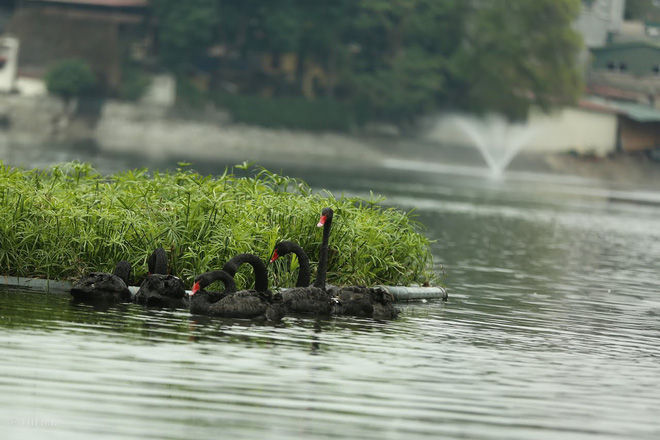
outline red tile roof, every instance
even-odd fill
[[[578,107],[583,109],[588,110],[594,111],[602,113],[616,114],[619,112],[610,106],[603,104],[583,99],[578,102]]]
[[[589,84],[587,87],[587,93],[594,95],[602,96],[609,98],[636,101],[639,93],[633,91],[625,90],[615,87],[606,85],[596,84]]]

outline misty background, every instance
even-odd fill
[[[552,0],[488,1],[380,0],[316,2],[293,0],[260,1],[198,0],[184,2],[163,0],[26,0],[2,2],[0,25],[2,33],[0,83],[0,151],[7,162],[29,166],[76,158],[116,169],[131,164],[170,166],[178,161],[230,163],[246,160],[275,165],[324,162],[351,165],[393,166],[392,157],[407,169],[422,162],[490,167],[498,175],[507,167],[542,172],[585,175],[619,183],[654,184],[658,181],[657,165],[660,130],[660,35],[658,2],[650,0]]]

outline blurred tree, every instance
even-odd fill
[[[177,0],[152,0],[151,4],[154,14],[158,21],[158,35],[159,55],[163,64],[177,71],[186,66],[191,64],[195,59],[204,54],[216,36],[216,31],[218,24],[218,5],[216,0],[188,0],[184,2]]]
[[[301,37],[304,24],[305,3],[300,0],[272,0],[265,2],[258,0],[217,0],[219,13],[219,22],[221,37],[223,42],[230,45],[238,53],[244,57],[256,52],[271,52],[280,53],[297,51],[301,41]]]
[[[575,102],[581,91],[581,77],[577,61],[578,52],[582,46],[581,37],[571,26],[580,11],[580,0],[518,0],[514,2],[507,0],[471,0],[473,9],[468,24],[464,30],[464,40],[454,66],[455,88],[452,92],[456,104],[468,110],[478,112],[495,111],[512,118],[524,118],[531,105],[547,110],[554,106]]]
[[[419,115],[436,109],[450,107],[479,112],[499,112],[510,118],[524,118],[530,106],[535,105],[544,109],[575,101],[581,90],[580,74],[576,62],[582,39],[570,26],[579,12],[580,0],[456,0],[362,0],[353,24],[354,36],[361,50],[352,59],[351,83],[355,94],[363,98],[377,117],[400,122],[412,121]]]
[[[354,18],[358,3],[353,0],[335,0],[331,2],[307,2],[299,0],[304,16],[300,44],[298,48],[298,80],[302,81],[304,63],[309,60],[324,68],[328,74],[328,80],[326,84],[326,95],[331,97],[336,95],[336,88],[341,77],[346,76],[350,68],[348,61],[351,48],[350,31]]]
[[[326,95],[361,104],[371,118],[410,123],[422,114],[444,108],[457,108],[479,112],[499,111],[511,118],[524,118],[531,105],[545,109],[575,100],[580,91],[580,77],[577,60],[581,39],[571,26],[580,11],[580,0],[337,0],[330,2],[298,0],[196,0],[153,0],[154,13],[158,17],[160,50],[163,63],[172,68],[190,65],[212,44],[223,43],[230,58],[241,60],[246,73],[253,74],[252,92],[259,91],[263,84],[258,65],[249,61],[265,53],[276,54],[297,53],[296,85],[282,88],[282,94],[302,94],[303,71],[310,62],[324,68],[328,79],[323,85]]]
[[[63,98],[68,103],[73,98],[83,96],[91,92],[94,88],[96,83],[96,79],[89,66],[85,61],[77,59],[63,60],[54,65],[47,73],[45,77],[46,86],[48,91]]]
[[[354,92],[378,117],[394,121],[411,121],[421,114],[430,111],[448,101],[448,86],[451,81],[453,60],[461,46],[462,33],[469,10],[465,1],[457,0],[438,1],[434,0],[361,0],[351,29],[357,51],[351,58],[352,68],[347,80],[353,86]]]
[[[245,61],[250,60],[251,56],[270,53],[275,55],[293,53],[297,54],[296,85],[293,89],[300,93],[302,86],[302,78],[305,65],[308,61],[313,61],[327,70],[331,78],[335,78],[342,65],[340,59],[345,50],[342,35],[351,19],[350,11],[355,2],[351,0],[335,0],[331,2],[312,2],[304,0],[273,0],[266,2],[255,0],[219,0],[220,37],[224,44],[228,45],[231,52]],[[331,81],[327,86],[327,94],[332,96],[335,84]]]

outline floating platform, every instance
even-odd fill
[[[0,276],[0,287],[15,288],[44,293],[57,294],[69,294],[73,283],[67,281],[63,281],[35,278],[4,276]],[[411,301],[435,299],[447,300],[448,297],[446,289],[439,287],[407,286],[388,286],[378,285],[382,288],[386,290],[398,301]],[[132,295],[135,295],[139,288],[138,286],[129,286]],[[287,289],[280,289],[284,291]]]

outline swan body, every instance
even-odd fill
[[[89,302],[130,302],[131,296],[128,286],[131,270],[131,265],[126,261],[119,261],[116,266],[113,273],[93,272],[80,278],[72,287],[70,292],[76,301]]]
[[[281,295],[272,293],[268,288],[268,283],[266,266],[260,258],[255,255],[246,253],[235,256],[224,265],[221,271],[208,272],[197,277],[191,293],[193,297],[201,292],[204,288],[213,282],[219,280],[223,271],[233,279],[239,267],[244,263],[250,264],[255,272],[255,289],[229,292],[217,296],[218,300],[214,302],[208,301],[208,308],[200,301],[196,306],[196,312],[218,317],[253,319],[264,319],[272,321],[279,321],[284,315],[285,310],[282,301]],[[225,283],[226,291],[229,286]],[[197,301],[192,297],[190,301]]]
[[[213,316],[248,319],[264,319],[272,321],[278,321],[284,316],[271,305],[272,300],[272,296],[267,293],[254,290],[243,290],[236,292],[230,293],[208,307],[208,315]]]
[[[290,253],[294,253],[297,256],[299,264],[299,270],[298,277],[295,288],[285,290],[282,294],[283,302],[287,312],[302,314],[325,315],[330,315],[333,309],[334,303],[331,297],[324,289],[315,286],[309,286],[310,278],[310,268],[308,256],[298,244],[291,241],[282,241],[277,244],[274,250],[271,262]]]
[[[382,320],[396,319],[399,311],[393,305],[394,299],[388,292],[379,287],[350,286],[338,287],[331,287],[326,285],[326,278],[328,263],[328,245],[334,211],[330,208],[323,208],[318,226],[324,228],[316,279],[314,286],[324,290],[330,296],[334,298],[333,314],[366,317]]]
[[[283,302],[285,307],[288,312],[301,314],[324,315],[329,315],[332,313],[335,303],[330,295],[323,290],[310,285],[309,287],[297,287],[288,289],[282,293]]]
[[[186,304],[186,289],[181,279],[173,275],[157,274],[152,274],[147,276],[140,286],[140,287],[134,298],[134,302],[150,307],[164,307],[171,308],[184,307]]]
[[[190,312],[194,314],[208,315],[210,306],[223,298],[229,294],[236,291],[236,287],[233,277],[224,271],[219,270],[206,273],[196,278],[190,297]],[[225,287],[224,292],[214,292],[208,291],[200,287],[202,283],[207,286],[216,281],[222,281]]]
[[[379,320],[389,320],[394,319],[398,316],[399,310],[393,306],[394,298],[384,289],[380,287],[348,286],[343,287],[333,287],[329,289],[330,293],[336,298],[337,302],[333,312],[338,315],[345,315],[363,317],[368,317]]]
[[[149,273],[141,285],[134,298],[136,303],[152,307],[163,307],[174,308],[186,306],[187,302],[185,287],[181,279],[173,275],[167,273],[167,254],[163,248],[157,248],[149,257],[147,261],[149,270]]]

